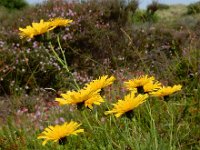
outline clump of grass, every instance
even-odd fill
[[[47,149],[51,148],[58,149],[62,148],[81,149],[102,149],[106,148],[113,149],[145,149],[150,147],[153,149],[160,148],[164,148],[168,149],[172,148],[180,148],[180,146],[184,146],[182,141],[177,141],[173,139],[180,139],[184,136],[188,136],[188,134],[180,134],[183,130],[187,132],[191,129],[187,128],[187,124],[182,124],[183,122],[179,123],[183,126],[177,128],[178,126],[175,122],[175,115],[179,115],[179,111],[175,112],[179,107],[172,102],[166,103],[161,100],[151,99],[149,100],[140,107],[134,110],[134,117],[131,119],[124,117],[117,119],[112,116],[104,117],[104,112],[110,105],[107,101],[106,104],[96,108],[92,110],[86,109],[81,112],[79,110],[67,107],[65,107],[62,109],[54,109],[51,113],[50,117],[47,121],[43,120],[40,125],[44,127],[50,124],[56,124],[58,123],[48,122],[51,120],[55,120],[59,116],[63,116],[65,120],[74,119],[81,122],[83,127],[86,132],[77,137],[73,136],[67,138],[67,143],[64,145],[55,144],[51,143],[46,144],[42,149]],[[25,116],[23,123],[21,127],[16,127],[16,124],[8,123],[13,127],[5,127],[1,129],[1,137],[7,140],[1,148],[7,148],[11,143],[8,139],[9,134],[5,132],[12,132],[12,139],[18,136],[17,132],[13,132],[18,130],[23,132],[20,132],[24,142],[18,142],[15,140],[17,147],[28,149],[41,149],[41,142],[35,139],[41,131],[38,129],[36,129],[36,133],[33,129],[33,122],[30,126],[31,115],[28,121]],[[179,135],[175,135],[178,131]],[[113,95],[112,94],[113,98],[117,95]],[[68,113],[66,116],[66,111]]]
[[[142,24],[146,23],[150,22],[148,23],[153,23],[157,22],[158,18],[158,16],[156,14],[147,12],[148,11],[142,10],[137,10],[134,15],[132,15],[131,21],[136,24]]]

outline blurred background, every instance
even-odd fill
[[[156,0],[156,2],[167,4],[171,5],[174,4],[187,4],[196,2],[199,0]],[[152,3],[153,0],[139,0],[139,7],[143,9],[145,9],[147,6],[148,5],[151,3]],[[28,3],[33,4],[40,3],[46,0],[27,0]]]

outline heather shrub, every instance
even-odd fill
[[[157,2],[153,1],[152,3],[147,6],[147,12],[148,14],[152,14],[152,15],[159,9],[158,4]]]
[[[153,14],[158,10],[169,9],[169,6],[166,4],[159,3],[155,1],[152,2],[152,3],[147,6],[147,13]]]
[[[183,37],[180,37],[171,29],[162,30],[162,29],[158,27],[146,28],[145,27],[141,29],[134,29],[131,34],[134,49],[137,49],[141,51],[148,52],[152,54],[156,53],[151,51],[157,50],[155,51],[163,51],[165,55],[169,58],[170,58],[176,54],[174,53],[181,53],[181,51],[180,44],[184,44],[184,39],[183,35],[186,36],[188,35],[186,33],[181,36]]]
[[[119,36],[121,32],[120,28],[126,24],[126,20],[121,13],[125,13],[126,8],[133,13],[137,5],[136,1],[131,1],[133,2],[128,4],[121,3],[118,1],[110,1],[107,3],[103,2],[89,1],[90,2],[79,4],[75,4],[70,9],[69,13],[74,14],[74,16],[69,16],[74,20],[74,24],[70,28],[69,33],[64,35],[61,32],[61,42],[64,48],[67,52],[67,58],[70,59],[69,62],[72,67],[85,68],[90,68],[91,59],[93,59],[98,63],[94,63],[94,65],[98,65],[102,63],[105,59],[109,58],[113,62],[113,56],[109,55],[112,53],[111,50],[116,52],[112,54],[118,56],[124,48],[123,36]],[[64,8],[63,6],[67,7],[66,3],[56,7]],[[49,16],[53,16],[50,14],[53,12],[49,12]],[[80,63],[84,65],[76,66]],[[43,6],[45,7],[49,6],[48,4]],[[62,16],[63,13],[58,15]],[[46,8],[47,12],[48,8]],[[67,40],[67,42],[64,41]]]
[[[132,0],[128,2],[123,1],[119,0],[109,0],[111,1],[101,3],[103,4],[103,5],[102,9],[103,13],[102,17],[104,21],[108,22],[112,21],[117,22],[123,25],[127,23],[129,15],[133,15],[136,11],[138,8],[138,1],[136,0]]]
[[[187,10],[188,8],[187,13],[188,14],[195,14],[200,13],[200,2],[195,2],[197,3],[193,3],[187,6]]]
[[[131,40],[127,42],[127,46],[129,43],[129,48],[123,53],[123,57],[126,62],[126,66],[129,66],[130,70],[140,70],[144,69],[146,71],[150,71],[156,74],[160,77],[165,78],[167,82],[172,83],[176,81],[182,82],[182,83],[192,87],[195,82],[190,82],[189,74],[197,74],[193,77],[197,80],[197,76],[198,68],[197,57],[193,57],[193,62],[188,62],[189,60],[186,56],[191,56],[191,53],[185,55],[185,51],[190,51],[191,45],[189,37],[194,35],[190,35],[187,31],[183,30],[177,31],[173,29],[167,29],[163,30],[164,26],[156,26],[151,28],[145,28],[139,29],[137,28],[132,31],[126,31],[126,32]],[[197,39],[195,39],[196,43],[192,43],[192,45],[198,45]],[[200,54],[196,53],[196,56]],[[195,37],[190,37],[193,38]]]
[[[48,20],[51,18],[59,17],[68,18],[74,20],[73,24],[69,27],[64,28],[59,34],[60,42],[65,53],[66,59],[71,70],[75,74],[80,84],[89,81],[91,76],[98,76],[98,71],[109,72],[119,69],[125,66],[129,66],[128,69],[133,70],[137,69],[144,70],[149,67],[154,72],[160,74],[160,69],[167,70],[167,65],[163,68],[162,63],[170,63],[177,55],[181,55],[184,48],[189,49],[191,39],[195,38],[197,50],[199,46],[197,41],[198,37],[198,32],[188,31],[187,26],[181,30],[178,23],[175,29],[154,23],[157,18],[155,14],[147,16],[147,12],[143,11],[137,10],[138,1],[132,1],[128,4],[113,0],[108,3],[102,2],[91,1],[83,3],[68,3],[64,1],[48,1],[34,7],[28,8],[15,14],[8,18],[4,17],[1,28],[0,43],[1,51],[0,72],[2,79],[0,93],[14,93],[18,89],[22,88],[26,93],[30,93],[33,88],[46,88],[50,87],[55,89],[68,88],[72,88],[70,84],[71,80],[61,66],[51,57],[47,54],[52,52],[47,43],[43,45],[34,40],[20,40],[18,33],[18,27],[24,27],[34,22],[39,22],[40,19]],[[63,56],[59,51],[59,46],[57,42],[56,33],[51,32],[51,42],[60,57]],[[127,9],[130,18],[123,18],[123,13],[127,13]],[[12,83],[17,79],[19,82]],[[132,21],[128,22],[131,17]],[[84,79],[87,75],[89,77]]]
[[[34,89],[52,87],[56,89],[60,89],[61,85],[67,87],[67,84],[69,87],[69,83],[67,82],[68,78],[54,59],[47,54],[48,50],[40,46],[36,44],[38,43],[34,43],[34,49],[29,48],[21,47],[18,45],[14,45],[12,51],[11,50],[7,51],[5,50],[0,53],[1,62],[0,67],[1,67],[0,74],[1,78],[0,85],[1,85],[0,94],[14,94],[20,92],[24,92],[28,94]]]
[[[12,19],[15,21],[1,31],[9,29],[10,32],[3,32],[2,37],[3,42],[6,47],[1,46],[4,49],[10,49],[8,56],[6,50],[1,52],[2,58],[6,55],[6,59],[5,58],[2,64],[2,68],[7,66],[16,68],[11,70],[7,73],[1,72],[4,78],[1,82],[2,88],[1,93],[13,93],[13,89],[25,88],[26,86],[28,92],[36,87],[51,87],[57,89],[63,87],[68,87],[70,80],[65,74],[60,66],[51,58],[47,55],[47,51],[51,53],[48,43],[45,47],[36,41],[27,41],[25,40],[21,42],[17,33],[18,27],[24,27],[30,24],[30,19],[28,14],[32,12],[32,20],[37,22],[40,18],[47,20],[54,17],[63,17],[73,19],[74,23],[69,29],[68,27],[59,33],[60,41],[66,56],[67,61],[71,69],[75,72],[78,70],[84,70],[90,74],[94,74],[92,68],[102,63],[106,58],[111,57],[108,45],[114,41],[119,40],[116,30],[120,30],[118,26],[114,31],[110,30],[110,24],[99,19],[101,15],[100,11],[95,8],[91,3],[77,4],[72,5],[65,2],[60,1],[53,6],[51,1],[43,4],[44,5],[39,5],[34,8],[29,8],[28,10],[24,10],[24,13],[28,11],[27,16],[20,17],[20,20]],[[56,37],[52,33],[51,41],[57,51],[58,48]],[[17,77],[19,82],[14,84],[14,86],[10,87],[10,82],[15,81]],[[90,7],[92,12],[87,13]],[[113,25],[117,25],[117,23],[113,23]],[[110,39],[110,43],[106,42]],[[115,29],[115,26],[111,27]],[[103,67],[103,65],[99,66]]]

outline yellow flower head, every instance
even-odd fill
[[[84,132],[84,129],[78,129],[78,127],[82,124],[78,124],[77,122],[72,121],[68,123],[66,122],[62,125],[50,126],[46,128],[45,129],[38,137],[38,139],[45,139],[42,144],[43,145],[45,145],[48,141],[59,142],[59,144],[65,144],[66,140],[66,137],[70,135],[77,135],[79,133]]]
[[[45,22],[42,20],[41,19],[39,23],[32,23],[32,26],[28,26],[25,28],[19,28],[20,32],[19,34],[21,38],[25,38],[25,37],[29,38],[33,38],[35,36],[40,35],[49,31],[53,29],[50,25],[50,23],[49,22]]]
[[[29,26],[25,27],[27,28],[20,28],[18,29],[22,32],[19,33],[21,39],[22,38],[26,37],[29,38],[33,38],[35,35],[35,29],[33,27]]]
[[[98,105],[99,105],[103,102],[104,102],[103,98],[101,97],[99,93],[97,93],[93,95],[94,96],[84,102],[85,106],[86,107],[92,109],[93,109],[93,104]]]
[[[113,103],[114,107],[112,110],[108,111],[105,112],[106,115],[111,114],[115,114],[116,117],[119,117],[124,114],[128,113],[141,104],[145,102],[148,97],[148,95],[147,94],[143,95],[139,94],[138,96],[135,96],[135,92],[131,92],[131,93],[125,96],[124,100],[117,100],[119,101],[115,104],[114,105]]]
[[[73,20],[61,18],[53,18],[55,19],[51,19],[49,22],[51,27],[55,27],[54,28],[62,26],[66,26],[70,25],[73,21]]]
[[[75,91],[67,91],[66,93],[62,93],[61,96],[63,98],[56,98],[55,101],[59,102],[59,105],[65,105],[69,104],[69,100],[72,98],[70,97],[74,95],[78,93]],[[76,104],[75,102],[74,104]]]
[[[115,79],[112,75],[109,79],[107,75],[105,76],[103,76],[96,80],[94,80],[86,85],[84,88],[78,91],[69,91],[65,94],[61,94],[62,98],[56,98],[56,101],[59,102],[60,105],[72,104],[76,104],[77,106],[81,108],[83,104],[85,107],[87,107],[91,109],[93,109],[93,104],[98,105],[99,105],[103,102],[104,102],[103,98],[101,97],[99,91],[100,93],[101,89],[113,83]]]
[[[115,81],[115,77],[113,76],[112,75],[109,79],[108,76],[109,75],[106,75],[99,77],[99,79],[94,80],[87,84],[86,83],[86,87],[84,88],[89,89],[94,92],[98,90],[100,90],[105,87],[110,85]]]
[[[153,92],[149,93],[153,96],[158,97],[165,97],[170,95],[176,92],[181,90],[182,86],[180,85],[174,85],[173,87],[169,86],[165,87],[163,87],[157,91],[155,92]]]
[[[159,89],[161,88],[161,83],[157,81],[153,82],[150,82],[146,84],[143,86],[144,90],[144,93],[148,93]]]
[[[99,92],[99,90],[95,92],[91,92],[90,89],[82,89],[80,90],[76,92],[77,91],[72,91],[72,92],[70,91],[65,94],[61,94],[62,98],[56,98],[56,101],[59,102],[60,105],[64,105],[75,104],[79,106],[80,104],[80,107],[83,103],[85,106],[85,107],[89,107],[90,109],[94,108],[92,106],[92,104],[99,105],[100,105],[101,102],[104,102],[103,98],[102,98],[98,92]]]
[[[124,82],[125,87],[130,90],[134,90],[132,89],[137,88],[137,89],[140,94],[140,90],[142,94],[144,91],[144,86],[148,83],[152,82],[156,79],[152,76],[153,77],[148,77],[146,74],[145,76],[141,76],[130,80],[126,82]]]

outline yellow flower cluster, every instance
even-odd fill
[[[143,103],[151,96],[165,97],[178,91],[183,87],[180,85],[176,85],[172,87],[168,86],[166,87],[162,86],[160,82],[156,81],[154,77],[141,76],[139,77],[125,82],[125,87],[130,90],[130,93],[125,96],[123,100],[121,99],[115,103],[111,105],[115,106],[110,110],[105,112],[105,116],[106,115],[114,114],[117,118],[123,115],[127,116],[128,118],[132,118],[133,110]],[[78,106],[84,106],[88,108],[93,109],[93,105],[99,105],[104,101],[100,94],[100,92],[103,88],[112,84],[115,80],[114,76],[108,77],[107,75],[100,77],[98,79],[94,80],[87,84],[81,89],[77,91],[69,91],[60,95],[63,98],[56,98],[56,101],[61,105],[67,105],[74,104]],[[84,132],[84,129],[77,129],[81,125],[77,123],[72,121],[69,123],[65,123],[62,125],[50,126],[45,129],[38,137],[38,139],[44,139],[43,146],[50,140],[54,142],[59,142],[59,144],[65,144],[67,139],[65,138],[70,135],[76,135],[79,133]],[[144,91],[141,94],[141,89]]]
[[[112,84],[114,81],[115,79],[112,75],[109,79],[107,75],[106,75],[104,76],[103,76],[98,79],[94,80],[86,85],[83,89],[81,89],[78,91],[69,91],[65,93],[61,94],[62,98],[56,98],[56,101],[59,102],[60,105],[64,105],[75,104],[78,106],[83,105],[88,108],[93,109],[93,104],[98,105],[99,105],[104,101],[100,94],[101,89],[107,86]],[[38,137],[38,139],[46,139],[43,141],[43,145],[44,145],[50,140],[52,140],[54,142],[59,142],[59,144],[65,144],[67,139],[66,138],[67,136],[72,135],[76,135],[79,133],[84,132],[84,129],[76,129],[81,125],[77,123],[72,121],[69,123],[67,123],[67,122],[62,125],[50,126],[45,129]]]
[[[73,21],[69,19],[57,18],[56,18],[45,22],[44,20],[40,20],[40,22],[39,23],[35,23],[33,22],[31,27],[30,25],[25,27],[26,28],[19,28],[20,33],[19,31],[20,38],[32,38],[36,36],[41,35],[49,31],[61,26],[66,26],[70,25]]]
[[[176,92],[181,90],[182,86],[180,85],[174,85],[173,87],[169,86],[162,86],[162,84],[158,81],[155,80],[155,77],[151,76],[152,77],[148,77],[146,74],[145,76],[141,76],[130,80],[124,83],[125,87],[129,90],[136,90],[137,88],[137,92],[142,94],[143,93],[147,93],[153,96],[162,97],[164,97],[172,94]]]
[[[103,76],[96,80],[94,80],[86,85],[84,88],[78,91],[69,91],[65,93],[61,94],[62,98],[56,98],[56,101],[59,102],[60,105],[72,104],[76,104],[78,107],[81,106],[85,105],[85,107],[87,107],[91,109],[93,109],[93,104],[98,105],[99,105],[104,101],[100,94],[101,89],[107,86],[112,84],[114,81],[115,79],[112,75],[109,79],[107,75],[105,76]]]
[[[144,103],[149,96],[149,95],[152,96],[163,97],[165,98],[174,93],[180,90],[181,90],[182,86],[180,85],[175,85],[172,87],[168,86],[166,87],[161,85],[161,83],[155,80],[155,77],[148,77],[146,74],[145,76],[141,76],[137,78],[132,79],[124,83],[125,87],[129,90],[131,91],[131,93],[125,96],[124,100],[117,100],[119,101],[115,104],[114,105],[113,103],[114,107],[112,110],[108,111],[105,112],[106,115],[111,114],[115,114],[116,117],[119,117],[124,114],[129,117],[132,112],[134,108],[138,107],[140,104]],[[137,95],[136,97],[136,93],[138,93]]]

